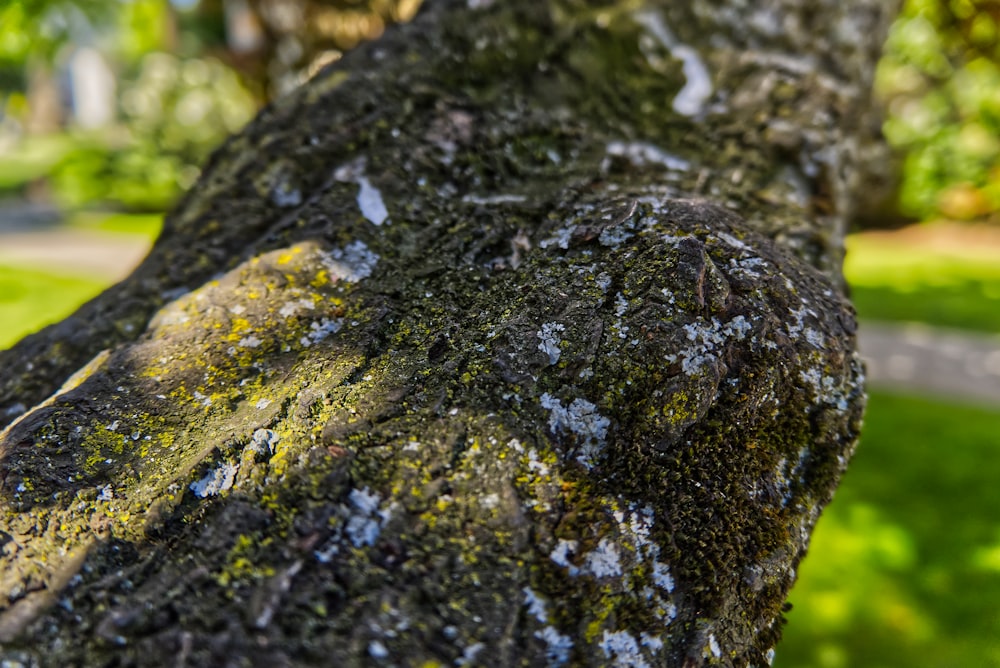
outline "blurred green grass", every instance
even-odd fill
[[[155,240],[162,227],[163,213],[116,213],[94,212],[80,212],[69,216],[66,225],[72,228],[126,236],[137,236],[145,238],[151,243]]]
[[[10,347],[23,337],[68,316],[80,305],[98,294],[110,284],[107,280],[83,274],[67,272],[65,268],[43,267],[29,267],[7,264],[0,264],[0,335],[0,350]],[[160,232],[163,214],[137,214],[90,212],[71,214],[63,224],[69,229],[92,232],[96,234],[141,237],[151,243]]]
[[[996,484],[1000,458],[1000,411],[876,391],[871,394],[861,444],[832,505],[824,511],[791,597],[793,607],[773,665],[777,668],[1000,668],[1000,485]],[[1000,265],[995,248],[969,246],[944,249],[927,244],[903,244],[862,235],[849,238],[845,270],[861,320],[910,321],[977,331],[1000,332]]]
[[[49,271],[39,271],[0,265],[0,323],[5,323],[0,329],[0,349],[9,347],[25,336],[51,323],[59,321],[74,311],[79,305],[100,293],[106,286],[105,282],[76,275],[63,275]]]
[[[862,319],[921,322],[938,326],[989,332],[1000,332],[1000,252],[994,248],[935,249],[929,245],[898,244],[864,235],[856,235],[849,238],[844,271],[851,288],[851,297]]]
[[[1000,411],[873,391],[861,443],[834,503],[825,511],[814,534],[808,557],[802,563],[799,581],[793,591],[784,640],[777,647],[776,668],[944,668],[1000,666],[1000,516],[1000,490],[995,462],[1000,461]]]

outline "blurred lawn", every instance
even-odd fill
[[[833,503],[822,515],[791,597],[793,606],[774,664],[775,668],[973,668],[1000,667],[1000,472],[1000,411],[873,391],[858,452]],[[845,269],[861,320],[910,321],[981,331],[1000,332],[1000,262],[996,247],[935,248],[864,235],[850,238]]]
[[[0,264],[0,328],[0,349],[8,348],[25,336],[69,315],[80,305],[108,287],[108,281],[91,276],[70,273],[61,267],[26,267]],[[162,214],[135,214],[90,212],[73,214],[65,223],[68,228],[106,234],[141,237],[151,242],[158,234],[162,225]]]
[[[145,238],[151,243],[155,240],[162,227],[163,213],[134,214],[129,213],[81,212],[72,215],[66,222],[69,227],[121,235],[131,235]]]
[[[979,668],[1000,666],[1000,486],[997,482],[1000,457],[1000,412],[873,391],[861,444],[833,504],[823,513],[794,590],[784,641],[778,645],[775,668]]]
[[[53,322],[57,322],[74,311],[79,305],[100,293],[106,286],[104,282],[77,276],[69,276],[43,271],[35,271],[0,265],[0,323],[5,323],[0,329],[0,349],[9,347],[21,338]]]
[[[1000,332],[1000,248],[993,246],[978,247],[973,245],[945,249],[935,248],[930,244],[915,245],[895,242],[891,239],[856,234],[848,239],[845,273],[852,289],[851,296],[862,319],[922,322],[941,326],[990,332]]]

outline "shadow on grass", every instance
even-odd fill
[[[777,668],[891,668],[973,666],[1000,666],[1000,520],[1000,485],[996,484],[1000,465],[1000,410],[989,410],[881,393],[872,394],[862,442],[836,498],[821,519],[791,598],[794,606],[774,663]]]

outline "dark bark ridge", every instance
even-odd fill
[[[867,44],[886,21],[879,3],[768,3],[740,11],[721,2],[690,7],[511,2],[431,4],[418,21],[351,55],[269,110],[217,154],[138,273],[67,320],[3,354],[0,393],[11,425],[0,435],[0,493],[3,497],[0,628],[3,658],[29,665],[765,665],[779,636],[782,606],[812,528],[853,451],[863,407],[862,370],[854,350],[854,312],[839,290],[839,240],[853,174],[850,144],[861,127],[875,50]]]

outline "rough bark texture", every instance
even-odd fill
[[[854,350],[854,314],[840,287],[841,236],[857,174],[852,159],[867,127],[867,92],[889,9],[879,0],[809,0],[585,3],[581,0],[466,2],[430,2],[415,22],[356,52],[268,110],[215,156],[140,270],[68,319],[0,354],[0,485],[3,500],[0,637],[5,665],[91,666],[478,665],[764,666],[780,633],[780,613],[810,532],[852,454],[863,406],[862,369]]]

